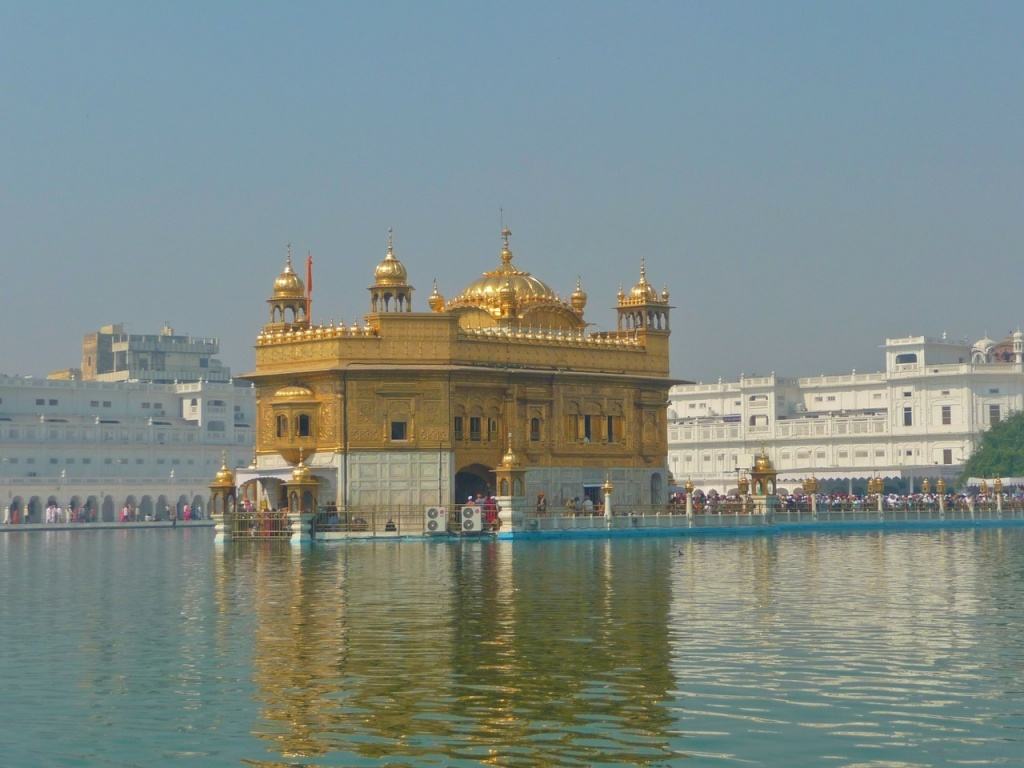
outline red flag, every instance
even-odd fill
[[[306,315],[308,321],[310,318],[311,298],[313,287],[313,261],[311,252],[307,252],[306,273],[306,296],[307,310]]]

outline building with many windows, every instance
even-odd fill
[[[305,462],[319,485],[318,497],[342,507],[405,506],[446,503],[481,492],[534,500],[542,491],[554,506],[574,497],[599,499],[601,483],[610,478],[623,502],[656,503],[667,499],[666,407],[669,384],[669,294],[652,287],[642,263],[637,284],[618,293],[616,330],[593,331],[583,316],[588,299],[580,282],[565,300],[543,281],[516,266],[505,229],[499,263],[446,301],[435,285],[427,301],[429,311],[413,311],[413,287],[390,242],[369,286],[369,311],[362,325],[313,324],[308,315],[309,299],[289,260],[272,287],[268,321],[256,339],[256,369],[244,377],[257,385],[257,467],[235,473],[243,495],[254,493],[269,507],[285,507],[284,488],[297,462]],[[511,486],[503,489],[498,470],[515,468]]]
[[[126,334],[122,323],[103,326],[97,331],[86,335],[83,340],[81,367],[81,378],[85,380],[112,381],[144,381],[170,383],[181,381],[195,381],[228,382],[231,377],[230,369],[213,356],[220,350],[217,338],[198,338],[176,334],[173,328],[165,325],[158,334]]]
[[[751,458],[763,445],[778,471],[780,486],[792,485],[812,474],[821,479],[860,481],[876,475],[891,478],[939,477],[956,478],[982,432],[1012,412],[1024,408],[1024,333],[1016,331],[1000,342],[985,338],[972,345],[943,338],[908,337],[885,340],[885,371],[790,378],[770,376],[741,377],[738,381],[675,386],[670,393],[669,422],[669,463],[678,483],[690,478],[699,489],[725,491],[736,488],[738,471],[751,465]]]
[[[254,400],[252,388],[228,382],[201,381],[173,384],[58,380],[0,375],[0,502],[7,518],[13,510],[33,522],[42,522],[41,511],[50,504],[95,510],[97,519],[112,521],[125,504],[138,508],[140,515],[165,516],[165,507],[181,509],[185,503],[205,508],[208,480],[221,464],[222,452],[234,463],[247,463],[252,455]]]

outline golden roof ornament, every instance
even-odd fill
[[[645,258],[641,256],[640,278],[630,291],[630,298],[636,301],[657,301],[658,297],[655,289],[647,280]]]
[[[407,271],[404,265],[394,256],[393,239],[393,230],[389,227],[387,231],[386,257],[379,263],[374,272],[375,286],[400,286],[404,287],[407,283]]]
[[[695,485],[692,479],[688,478],[684,486],[685,490],[687,494],[693,494],[695,489]]]
[[[766,452],[766,448],[762,445],[761,452],[755,459],[754,472],[761,473],[766,473],[773,472],[774,468]]]
[[[817,493],[819,487],[819,483],[815,476],[813,475],[803,481],[803,488],[806,493],[811,494]]]
[[[221,456],[221,468],[216,474],[212,485],[223,487],[234,487],[235,481],[233,471],[227,467],[227,452],[222,449]]]
[[[993,486],[995,495],[1001,494],[1003,490],[1003,484],[1001,478],[995,478]]]
[[[578,314],[582,314],[587,302],[587,295],[582,288],[581,276],[578,275],[575,289],[570,296],[570,302],[573,308]]]
[[[509,469],[520,467],[520,460],[513,450],[512,439],[512,432],[510,431],[507,437],[507,449],[502,459],[501,466],[502,468]]]
[[[303,450],[300,446],[299,451],[299,459],[298,463],[293,470],[291,481],[293,483],[307,483],[311,482],[311,471],[308,466],[305,465],[303,457]]]
[[[287,249],[286,264],[283,270],[275,280],[273,287],[273,299],[305,298],[305,289],[302,281],[293,270],[291,244],[287,243]]]
[[[438,292],[436,277],[433,281],[432,291],[428,298],[428,305],[433,312],[442,312],[444,305],[444,297]]]

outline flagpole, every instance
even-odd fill
[[[313,263],[311,252],[307,252],[306,275],[306,318],[308,323],[311,323],[311,300],[313,287],[312,270],[312,261]]]

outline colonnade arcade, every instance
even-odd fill
[[[89,522],[119,522],[126,509],[129,521],[166,520],[175,516],[184,521],[187,507],[191,516],[206,516],[209,506],[209,498],[198,494],[136,494],[116,495],[107,493],[91,494],[74,493],[70,495],[14,495],[3,507],[2,522],[45,523],[47,508],[57,508],[59,512],[59,522],[69,522],[73,519]]]

